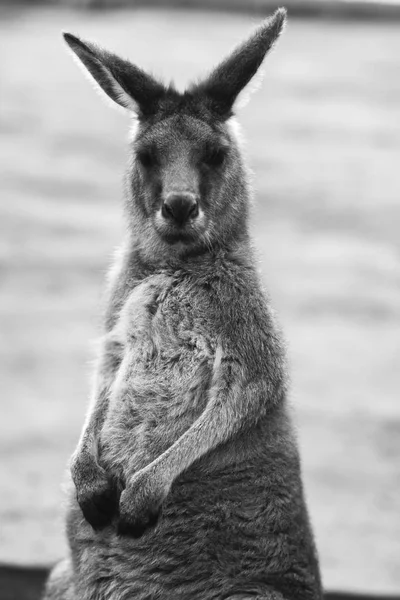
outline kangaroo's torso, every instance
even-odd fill
[[[73,493],[68,521],[69,536],[81,600],[180,599],[216,599],[242,592],[262,593],[267,585],[279,590],[288,598],[315,598],[319,588],[314,547],[302,494],[298,456],[285,406],[280,405],[255,425],[203,457],[176,480],[163,508],[162,516],[156,527],[139,539],[118,536],[113,525],[98,533],[83,519]],[[154,460],[180,437],[201,414],[207,403],[212,366],[218,345],[226,343],[227,313],[233,318],[237,310],[252,310],[255,296],[267,306],[253,277],[248,281],[229,267],[218,270],[218,276],[194,279],[188,275],[157,274],[146,278],[129,292],[116,327],[126,332],[126,378],[111,395],[109,411],[102,433],[101,461],[104,466],[120,475],[123,471],[125,458],[134,456],[135,469],[139,470]],[[232,283],[241,287],[241,293],[230,301],[238,307],[227,306],[228,298],[221,303]],[[274,359],[276,333],[271,322],[271,345],[266,351],[266,361]]]

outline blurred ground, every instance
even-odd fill
[[[305,21],[292,21],[276,52],[268,61],[263,87],[241,113],[257,194],[254,223],[262,270],[288,339],[293,373],[293,403],[300,429],[306,487],[320,551],[326,587],[400,591],[400,402],[400,233],[400,78],[400,25]],[[250,23],[243,15],[144,11],[89,14],[62,10],[34,9],[0,13],[0,159],[1,179],[0,226],[0,379],[2,383],[0,433],[0,560],[37,563],[55,560],[63,554],[61,478],[81,427],[88,394],[92,340],[96,339],[103,276],[122,231],[120,195],[128,120],[102,103],[76,68],[60,42],[61,28],[92,38],[181,83],[204,72],[246,32]]]

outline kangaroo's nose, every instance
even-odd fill
[[[175,222],[180,225],[184,225],[189,219],[194,219],[199,214],[198,203],[194,195],[190,193],[179,193],[173,192],[168,195],[162,206],[162,214],[164,218]]]

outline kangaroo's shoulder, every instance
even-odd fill
[[[252,365],[257,372],[264,372],[266,364],[277,373],[282,374],[286,371],[285,346],[281,330],[267,294],[263,287],[259,276],[253,262],[241,264],[235,261],[228,260],[216,270],[213,288],[215,306],[218,306],[216,321],[220,330],[224,345],[229,354],[248,365]]]
[[[252,260],[237,260],[235,255],[228,254],[218,258],[212,268],[200,280],[204,293],[208,296],[210,304],[218,314],[218,318],[231,324],[236,323],[238,327],[262,326],[271,324],[273,315],[268,296],[262,285],[258,274]]]

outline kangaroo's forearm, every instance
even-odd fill
[[[156,477],[162,477],[168,487],[184,471],[197,460],[221,444],[227,441],[239,431],[255,423],[267,412],[269,407],[268,396],[275,392],[269,384],[262,380],[257,379],[251,380],[247,379],[240,373],[240,369],[229,361],[225,361],[221,355],[217,356],[215,360],[209,401],[203,413],[177,441],[161,455],[147,466],[145,470],[154,471]]]
[[[83,453],[89,453],[97,459],[98,457],[98,441],[99,435],[104,423],[107,413],[109,401],[110,388],[114,380],[122,359],[123,350],[123,346],[121,342],[115,334],[111,333],[105,337],[97,367],[96,379],[93,388],[92,397],[87,417],[82,432],[75,455]]]
[[[150,465],[162,472],[170,484],[197,460],[221,444],[227,441],[237,432],[246,426],[240,411],[249,409],[250,403],[256,399],[248,389],[216,397],[212,397],[208,406],[200,417],[176,442]],[[254,414],[252,418],[247,418],[247,424],[258,419]],[[258,394],[258,389],[253,391]]]
[[[115,258],[115,265],[108,277],[107,301],[104,319],[105,335],[101,342],[101,348],[95,371],[95,375],[89,408],[82,432],[75,455],[83,451],[91,452],[97,456],[97,440],[106,417],[109,401],[109,391],[122,359],[123,349],[123,341],[117,331],[117,324],[119,312],[128,292],[129,287],[127,280],[134,278],[129,268],[130,240],[126,239],[117,252]]]
[[[98,460],[98,451],[97,442],[99,434],[104,423],[108,407],[108,386],[101,386],[99,390],[96,386],[88,413],[77,448],[74,454],[75,456],[84,452],[89,453]]]

